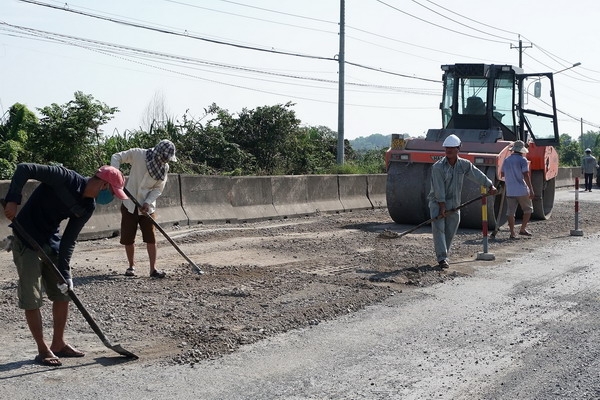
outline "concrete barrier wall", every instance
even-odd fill
[[[165,190],[157,202],[157,222],[165,228],[174,225],[191,225],[202,223],[240,222],[293,217],[309,215],[320,212],[338,212],[386,207],[386,174],[362,175],[324,175],[245,177],[204,176],[170,174]],[[115,201],[108,205],[98,205],[96,211],[80,235],[80,239],[93,239],[118,235],[120,228],[120,201]],[[560,168],[556,181],[556,187],[572,187],[576,177],[582,178],[579,166],[571,168]],[[0,213],[0,238],[11,233],[3,213]],[[25,202],[38,183],[30,180],[24,188],[23,198]],[[0,181],[0,197],[4,196],[8,190],[10,181]]]
[[[338,175],[310,175],[305,178],[307,178],[307,200],[314,208],[316,212],[339,212],[345,210],[340,200],[338,182]]]
[[[387,174],[374,174],[372,175],[367,175],[367,191],[368,197],[370,201],[374,208],[387,208],[386,194]]]
[[[338,180],[340,199],[345,211],[368,209],[374,208],[370,201],[368,195],[367,175],[339,175]]]
[[[232,223],[237,222],[236,212],[230,200],[232,193],[232,181],[231,177],[215,176],[180,175],[181,187],[181,196],[182,206],[188,216],[190,225],[213,222],[214,223]]]
[[[230,200],[235,211],[237,220],[243,222],[272,219],[278,216],[277,212],[273,204],[272,178],[268,176],[253,177],[238,177],[232,178],[232,186]]]
[[[271,176],[271,183],[273,204],[278,217],[283,218],[298,216],[308,216],[316,213],[316,209],[313,204],[308,202],[308,183],[307,176]]]
[[[583,175],[580,167],[568,167],[563,168],[559,168],[558,174],[556,178],[556,188],[563,187],[574,187],[575,183],[575,178],[579,177],[580,182],[580,186],[583,185]]]

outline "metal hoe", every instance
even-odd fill
[[[137,359],[140,358],[131,352],[126,350],[119,344],[111,344],[110,342],[76,295],[71,289],[68,289],[68,294],[93,330],[101,340],[106,347],[128,358]],[[12,219],[12,224],[20,235],[37,251],[39,257],[52,269],[56,276],[59,283],[66,284],[66,282],[60,271],[52,260],[45,252],[38,242],[28,233],[16,219]],[[4,199],[0,199],[2,206],[5,207],[6,203]]]
[[[203,274],[204,272],[188,257],[170,237],[166,232],[150,215],[146,214],[147,218],[148,216],[154,225],[172,245],[186,260],[191,265],[193,270],[198,274]],[[134,196],[125,188],[123,190],[130,200],[132,200],[136,206],[141,210],[142,206]]]
[[[400,238],[418,229],[423,226],[428,224],[436,220],[442,219],[445,217],[441,214],[425,221],[406,231],[399,234],[394,238]],[[485,194],[479,196],[459,205],[459,206],[450,210],[446,210],[446,214],[453,213],[483,198],[492,195],[490,194]]]

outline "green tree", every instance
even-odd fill
[[[180,140],[181,151],[178,151],[180,162],[186,163],[190,172],[204,174],[216,174],[221,173],[235,175],[247,174],[256,169],[253,155],[243,150],[237,143],[230,142],[221,123],[222,119],[229,122],[232,116],[214,104],[205,111],[206,115],[214,114],[205,125],[185,114],[181,126],[182,134]]]
[[[284,145],[286,157],[284,156],[283,173],[290,175],[307,174],[316,174],[328,172],[332,168],[335,163],[335,154],[332,150],[332,145],[335,141],[336,134],[328,128],[324,126],[313,127],[299,128],[296,133],[288,136]]]
[[[10,179],[16,167],[17,163],[30,159],[26,150],[26,146],[29,135],[29,133],[35,130],[38,122],[38,120],[34,113],[28,109],[24,104],[16,103],[8,110],[5,123],[0,123],[0,179]]]
[[[284,158],[288,156],[285,146],[289,137],[297,132],[301,121],[297,119],[295,113],[291,108],[293,104],[289,102],[284,105],[258,107],[254,110],[244,109],[238,114],[238,118],[229,117],[220,121],[224,130],[225,138],[228,142],[236,143],[245,151],[253,155],[257,163],[258,173],[263,173],[269,175],[282,172]]]
[[[92,95],[87,95],[79,91],[74,94],[75,99],[63,105],[54,104],[38,109],[41,115],[40,122],[28,141],[27,146],[32,155],[33,160],[42,163],[59,163],[84,175],[92,175],[101,163],[104,163],[105,154],[100,147],[103,138],[99,128],[113,118],[113,114],[119,111],[116,107],[111,107],[94,99]]]
[[[560,166],[566,167],[573,166],[579,166],[581,163],[582,151],[580,146],[578,142],[574,140],[567,134],[560,134],[560,146],[558,150],[559,156],[559,162]]]

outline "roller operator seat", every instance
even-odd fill
[[[480,97],[474,96],[467,98],[467,104],[465,108],[465,114],[478,115],[484,115],[486,114],[486,110],[485,105],[483,101]]]

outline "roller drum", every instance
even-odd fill
[[[430,176],[431,164],[405,163],[391,162],[387,175],[386,194],[386,199],[388,211],[392,219],[399,224],[418,224],[430,218],[427,198],[430,188]]]
[[[431,164],[407,163],[392,162],[387,174],[386,197],[387,207],[391,218],[398,224],[418,224],[430,219],[427,196],[430,190]],[[481,202],[476,202],[461,209],[461,220],[460,227],[472,229],[482,229],[482,207]],[[487,197],[487,208],[488,226],[490,230],[495,228],[497,221],[501,224],[506,221],[506,201],[503,205],[503,209],[499,211],[500,195]],[[465,178],[461,195],[461,204],[481,195],[481,190],[479,185]],[[486,167],[484,171],[490,180],[496,182],[496,167]]]
[[[555,177],[545,182],[543,171],[536,170],[532,172],[531,176],[533,189],[534,189],[535,197],[533,201],[533,208],[532,219],[543,220],[550,218],[554,203],[555,197]]]

